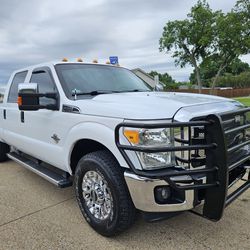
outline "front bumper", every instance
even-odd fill
[[[130,167],[131,172],[125,172],[125,178],[132,198],[136,207],[142,211],[151,212],[174,212],[178,211],[189,210],[195,207],[199,204],[203,203],[203,208],[200,215],[214,221],[218,221],[222,217],[225,207],[227,206],[244,192],[250,188],[250,175],[244,180],[244,184],[231,193],[229,189],[234,181],[238,177],[242,178],[246,171],[246,166],[250,166],[250,108],[244,108],[224,113],[210,115],[187,122],[172,122],[161,124],[122,123],[117,126],[115,130],[115,138],[116,144],[122,154]],[[180,146],[156,147],[145,147],[120,144],[119,136],[121,127],[144,128],[149,129],[170,127],[186,129],[189,135],[187,139],[177,139],[181,144]],[[197,165],[197,159],[193,158],[188,160],[178,157],[177,161],[188,164],[189,165],[159,170],[153,170],[149,171],[136,169],[126,152],[133,151],[150,153],[163,152],[188,152],[192,156],[202,149],[205,153],[203,158],[199,160],[203,165]],[[155,201],[153,193],[154,187],[161,185],[168,185],[174,190],[186,193],[182,203],[160,204]],[[192,137],[192,130],[196,128],[204,135],[201,139],[197,136]],[[185,176],[190,177],[185,181],[178,181]]]
[[[189,210],[194,207],[194,190],[186,190],[184,196],[185,197],[182,203],[158,204],[155,199],[154,190],[157,186],[170,186],[166,181],[157,179],[152,179],[140,176],[129,172],[125,172],[124,175],[131,197],[134,204],[136,208],[142,211],[147,212],[173,212]]]
[[[205,203],[201,201],[197,201],[197,193],[194,189],[184,190],[184,198],[182,202],[161,204],[157,203],[156,200],[154,191],[156,187],[164,186],[167,187],[171,187],[171,184],[164,180],[157,179],[153,179],[137,175],[131,172],[125,171],[124,175],[127,186],[133,202],[136,208],[144,212],[160,213],[171,212],[175,212],[186,211],[190,210],[195,209],[201,205]],[[227,201],[228,205],[236,198],[250,187],[250,181],[248,180],[242,187],[239,193],[230,192]],[[176,180],[176,184],[184,187],[188,184],[184,184],[185,180],[178,179],[180,180]],[[248,167],[248,171],[246,172],[245,177],[250,176],[250,167]],[[204,177],[199,179],[202,184],[206,181]],[[230,187],[234,187],[236,183],[241,179],[239,178],[233,183],[235,184]]]

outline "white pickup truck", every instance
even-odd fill
[[[250,122],[250,110],[234,100],[205,95],[178,93],[157,92],[126,68],[96,63],[70,62],[54,62],[30,67],[14,72],[10,78],[0,109],[0,159],[3,163],[8,157],[56,185],[63,188],[74,184],[75,194],[82,213],[88,223],[99,233],[106,236],[114,235],[128,228],[134,222],[136,211],[140,211],[147,220],[151,221],[171,216],[182,211],[188,210],[214,221],[219,220],[222,216],[224,208],[250,187],[250,178],[247,174],[250,156],[250,138],[249,134]]]

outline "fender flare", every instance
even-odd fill
[[[70,164],[70,160],[71,154],[75,145],[79,140],[86,139],[92,140],[97,142],[101,144],[107,148],[114,156],[121,166],[124,167],[129,168],[125,160],[121,154],[115,143],[114,136],[114,128],[111,128],[106,126],[102,124],[91,122],[86,122],[77,125],[71,128],[67,135],[63,149],[63,151],[64,163],[69,173],[72,174],[72,170]]]

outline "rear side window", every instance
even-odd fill
[[[7,102],[11,103],[15,103],[17,102],[18,90],[18,85],[19,83],[23,83],[25,80],[26,76],[28,72],[29,71],[25,71],[17,73],[16,73],[11,84],[10,91],[9,89],[9,94]]]

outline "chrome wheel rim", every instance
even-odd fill
[[[107,182],[102,175],[95,171],[90,171],[86,172],[83,178],[82,187],[83,197],[85,201],[87,207],[89,211],[96,219],[103,220],[107,219],[110,216],[112,216],[113,206],[113,202],[111,192],[108,186]]]

